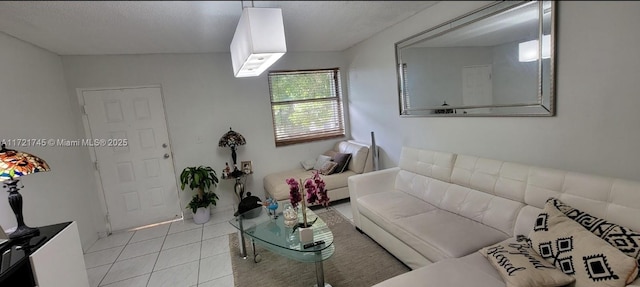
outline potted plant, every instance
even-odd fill
[[[198,224],[206,223],[210,218],[210,205],[216,205],[217,196],[211,189],[217,187],[218,179],[214,170],[210,167],[198,166],[200,167],[185,167],[180,176],[181,188],[183,191],[187,184],[191,190],[197,190],[197,192],[187,206],[192,210],[194,222]]]

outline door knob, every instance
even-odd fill
[[[164,156],[165,159],[167,159],[171,156],[167,153],[165,153]]]
[[[163,143],[162,146],[163,148],[167,148],[169,146],[165,143]]]

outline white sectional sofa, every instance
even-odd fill
[[[371,155],[368,145],[349,140],[347,141],[341,141],[337,142],[332,150],[325,152],[329,155],[331,151],[346,154],[350,154],[351,158],[348,163],[347,168],[344,172],[321,176],[325,182],[328,195],[331,201],[349,198],[349,193],[347,185],[347,179],[351,176],[371,171],[373,166]],[[263,179],[264,188],[267,196],[274,198],[279,201],[288,201],[289,197],[289,187],[286,183],[286,179],[291,178],[301,179],[303,180],[311,177],[314,170],[306,170],[302,167],[298,167],[293,169],[274,173],[266,175]]]
[[[624,180],[531,166],[466,155],[461,155],[404,147],[401,153],[399,167],[387,169],[350,177],[348,183],[355,225],[413,270],[383,282],[376,286],[431,286],[435,287],[458,286],[505,286],[501,276],[478,250],[517,235],[528,235],[533,228],[536,219],[549,197],[554,197],[569,205],[603,219],[640,232],[640,183]],[[640,286],[640,279],[635,281],[629,286]]]

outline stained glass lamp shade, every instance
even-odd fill
[[[230,130],[221,137],[219,141],[219,147],[230,147],[232,151],[232,157],[234,165],[237,163],[236,152],[236,146],[245,145],[246,141],[244,137],[240,134],[234,131],[230,128]]]
[[[12,239],[17,238],[24,238],[34,236],[39,234],[38,228],[32,228],[25,225],[22,213],[22,197],[19,192],[18,183],[20,177],[39,172],[49,171],[50,169],[47,163],[38,157],[28,153],[7,149],[3,143],[0,153],[0,180],[5,188],[8,188],[9,195],[8,197],[9,203],[16,217],[18,226],[15,231],[8,236]]]

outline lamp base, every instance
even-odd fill
[[[3,182],[4,186],[9,188],[8,193],[9,191],[8,200],[10,205],[16,217],[17,223],[17,227],[15,231],[9,235],[9,239],[20,239],[27,238],[39,235],[39,229],[26,226],[23,219],[22,208],[23,203],[22,201],[22,197],[17,186],[19,180],[15,179],[11,179],[11,180]]]
[[[26,226],[27,225],[24,225],[20,226],[12,233],[9,236],[10,239],[22,239],[31,237],[36,236],[38,236],[40,233],[38,228],[34,228]]]

